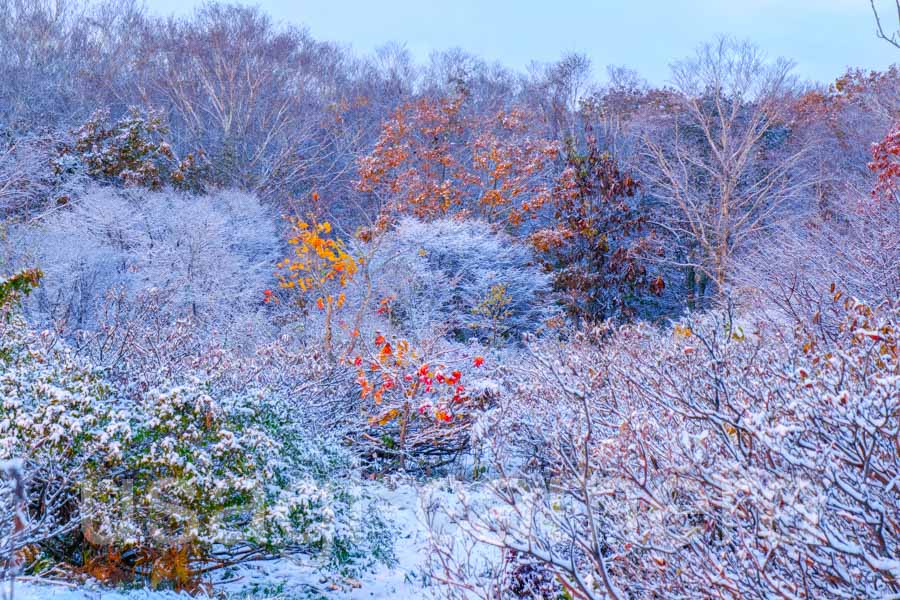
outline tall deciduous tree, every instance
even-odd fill
[[[570,142],[566,156],[566,166],[555,184],[546,212],[546,222],[530,238],[542,261],[554,278],[554,283],[571,315],[580,319],[594,320],[634,315],[636,295],[649,289],[661,292],[664,285],[661,279],[651,283],[644,262],[640,260],[637,251],[641,243],[639,236],[646,219],[633,207],[633,200],[640,184],[628,174],[621,171],[615,158],[601,150],[594,139],[590,139],[583,151]]]
[[[341,58],[333,47],[313,41],[303,29],[275,26],[267,15],[256,8],[215,4],[204,5],[191,18],[150,21],[137,59],[145,75],[135,83],[136,92],[147,106],[160,107],[167,111],[174,130],[181,132],[191,145],[200,144],[208,154],[217,180],[224,185],[234,186],[266,196],[293,194],[304,187],[333,177],[337,162],[327,131],[340,126],[342,105],[333,88],[341,78],[336,70]]]
[[[695,294],[702,295],[708,280],[719,294],[725,289],[733,258],[768,229],[791,201],[797,199],[808,182],[798,178],[793,169],[803,154],[801,149],[789,148],[785,142],[791,131],[785,126],[786,99],[791,87],[791,63],[781,60],[769,63],[755,46],[724,38],[700,48],[695,57],[673,65],[673,77],[678,103],[673,113],[662,114],[663,131],[645,135],[645,178],[652,184],[651,191],[662,205],[656,225],[670,235],[681,251],[667,255],[685,270]]]
[[[547,174],[559,147],[550,141],[529,135],[527,114],[516,108],[486,114],[467,110],[468,94],[461,93],[449,97],[433,98],[421,97],[399,108],[385,125],[372,152],[359,161],[359,190],[377,195],[382,206],[392,212],[406,212],[425,219],[466,211],[491,222],[500,222],[515,226],[520,223],[529,206],[548,195]]]

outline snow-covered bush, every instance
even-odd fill
[[[91,370],[81,367],[65,349],[55,348],[51,338],[31,333],[17,316],[0,325],[0,461],[20,461],[23,486],[27,494],[26,518],[17,533],[5,539],[14,553],[28,546],[58,537],[78,527],[79,484],[100,468],[113,465],[122,459],[123,446],[130,438],[130,424],[122,406],[118,406],[108,387]]]
[[[202,150],[188,154],[182,159],[176,156],[169,142],[169,131],[162,112],[150,109],[146,111],[132,106],[126,115],[113,122],[107,109],[98,110],[80,127],[72,133],[72,140],[59,146],[59,156],[54,158],[53,167],[57,174],[62,176],[83,173],[96,181],[158,190],[168,184],[177,189],[197,192],[203,189],[209,165]]]
[[[56,140],[51,136],[14,137],[0,128],[0,213],[6,218],[19,214],[28,214],[45,207],[49,198],[53,198],[60,182],[56,181],[48,166]]]
[[[18,309],[23,298],[29,295],[38,285],[44,274],[38,269],[24,269],[12,275],[0,280],[0,314],[3,318],[8,320],[12,318],[14,312]]]
[[[374,260],[373,277],[379,298],[385,299],[391,318],[408,332],[447,331],[464,339],[474,337],[487,341],[495,341],[501,338],[516,339],[521,333],[536,330],[554,313],[549,292],[552,281],[534,262],[531,250],[508,235],[497,231],[489,224],[474,220],[446,219],[426,222],[405,217],[387,236]]]
[[[739,260],[731,291],[738,298],[749,297],[768,309],[775,305],[789,314],[802,313],[810,318],[834,292],[834,288],[865,302],[875,304],[900,297],[900,204],[897,193],[900,182],[900,127],[896,126],[881,142],[872,146],[872,162],[868,165],[874,176],[871,195],[850,194],[827,207],[800,227],[787,225],[773,231],[768,243],[759,245]]]
[[[328,561],[332,542],[352,545],[353,535],[338,518],[335,506],[347,504],[335,498],[335,490],[308,476],[297,477],[292,455],[285,458],[283,445],[261,419],[259,398],[245,397],[229,399],[228,406],[214,400],[202,387],[187,386],[149,393],[143,400],[140,417],[133,423],[133,436],[121,464],[122,478],[109,477],[109,470],[98,471],[87,490],[82,508],[90,517],[88,541],[98,549],[111,545],[138,555],[133,567],[137,574],[186,584],[198,572],[221,560],[260,558],[289,547],[309,555],[321,555]],[[182,574],[175,571],[181,561],[185,570]]]
[[[69,330],[94,328],[102,312],[104,295],[109,289],[123,290],[129,300],[144,292],[168,293],[167,309],[173,317],[190,317],[209,329],[238,327],[257,321],[262,290],[270,286],[279,243],[275,218],[253,197],[232,190],[199,197],[174,192],[120,191],[98,188],[45,217],[39,224],[15,230],[17,261],[41,266],[47,275],[40,291],[28,305],[29,316],[42,323],[60,322]]]
[[[877,202],[864,198],[833,207],[831,217],[811,220],[804,228],[785,228],[773,232],[771,242],[757,248],[739,260],[731,290],[736,299],[768,309],[779,307],[784,312],[799,310],[810,317],[833,293],[833,284],[844,293],[870,303],[878,303],[885,299],[900,297],[900,202]]]
[[[578,598],[679,597],[723,596],[734,597],[879,597],[896,593],[900,574],[897,481],[900,459],[896,449],[900,395],[900,307],[891,303],[872,306],[835,294],[828,319],[821,315],[785,327],[764,321],[740,323],[731,318],[702,317],[662,332],[643,325],[608,331],[601,345],[585,338],[557,347],[547,342],[536,348],[526,376],[520,374],[514,394],[479,427],[498,459],[490,502],[479,502],[462,492],[460,510],[449,510],[451,519],[473,540],[530,557],[557,575],[561,591]],[[436,532],[437,566],[452,595],[472,598],[471,589],[496,590],[503,569],[477,571],[450,545],[456,542]]]
[[[317,459],[307,459],[282,402],[259,391],[213,397],[210,387],[198,381],[174,387],[165,385],[141,394],[124,393],[77,359],[51,334],[34,335],[17,316],[2,324],[0,343],[0,461],[20,460],[26,491],[26,526],[10,537],[4,532],[4,552],[11,555],[34,543],[52,560],[80,563],[94,577],[115,581],[142,577],[154,584],[167,582],[181,588],[191,587],[200,574],[221,565],[282,553],[301,554],[324,567],[344,570],[365,556],[371,539],[386,535],[379,519],[368,519],[351,472],[334,475]],[[0,512],[5,530],[20,509],[9,483],[0,486],[4,504]]]

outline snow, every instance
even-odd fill
[[[23,460],[19,458],[14,459],[0,460],[0,473],[10,473],[21,472],[23,469]]]
[[[358,580],[336,581],[325,579],[312,567],[286,559],[253,562],[243,565],[225,581],[215,587],[217,593],[224,592],[231,598],[251,599],[315,598],[324,596],[341,600],[416,599],[429,596],[422,568],[428,543],[428,534],[421,499],[426,490],[410,479],[394,482],[370,482],[371,492],[382,512],[381,516],[392,524],[395,535],[394,546],[396,565],[377,564],[373,571],[363,573]],[[93,586],[75,588],[65,584],[44,584],[31,581],[16,580],[14,600],[158,600],[181,599],[190,597],[169,592],[142,590],[112,591]],[[433,482],[427,487],[432,494],[437,493],[443,501],[454,502],[454,496],[446,486],[438,486]]]
[[[49,583],[39,583],[31,581],[15,581],[13,600],[176,600],[183,600],[191,597],[185,594],[178,594],[168,591],[155,591],[141,590],[117,591],[88,587],[72,587],[67,584]],[[0,593],[0,598],[4,598],[4,593],[9,593],[8,584],[3,584]]]
[[[422,558],[428,539],[423,512],[421,507],[419,486],[410,480],[393,485],[372,482],[372,494],[377,500],[375,504],[382,508],[382,517],[393,525],[395,536],[394,552],[397,560],[394,566],[377,565],[374,572],[364,573],[360,579],[343,582],[323,581],[320,574],[309,567],[285,560],[250,563],[241,568],[236,580],[223,586],[223,590],[234,593],[246,593],[247,589],[268,590],[277,589],[287,597],[316,590],[330,598],[346,600],[402,598],[420,598],[423,594],[423,581],[421,569]]]

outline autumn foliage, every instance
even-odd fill
[[[639,253],[646,218],[631,206],[640,184],[621,169],[615,158],[600,150],[595,139],[588,139],[586,150],[580,150],[571,144],[567,151],[565,167],[555,183],[546,208],[549,214],[545,226],[531,234],[530,240],[547,268],[553,273],[555,285],[571,314],[577,318],[600,319],[634,315],[636,298],[647,289],[658,292],[665,286],[661,279],[651,282]]]
[[[358,269],[358,260],[348,253],[345,242],[335,235],[329,222],[305,221],[291,217],[291,237],[287,240],[293,249],[294,256],[286,258],[278,264],[281,288],[298,290],[301,303],[313,302],[317,309],[324,312],[324,347],[328,356],[332,354],[333,314],[345,306],[346,296],[343,290],[353,278]]]
[[[457,359],[455,364],[441,361],[429,361],[425,351],[416,348],[406,339],[388,339],[379,332],[365,355],[358,355],[352,359],[361,398],[366,402],[370,413],[369,422],[372,433],[363,434],[363,438],[375,444],[376,452],[396,461],[400,469],[406,468],[408,458],[412,457],[429,467],[452,458],[467,447],[467,430],[482,405],[481,400],[470,395],[463,382],[463,370],[467,368]],[[484,367],[484,358],[476,355],[469,364],[473,368]]]
[[[259,8],[211,0],[191,14],[163,18],[132,0],[0,0],[0,454],[0,600],[23,576],[24,597],[42,597],[47,578],[68,585],[150,586],[219,597],[379,596],[465,599],[900,598],[900,67],[849,70],[833,83],[799,82],[790,60],[772,57],[750,42],[721,37],[674,63],[664,88],[621,66],[596,79],[597,65],[577,53],[518,72],[461,51],[434,52],[424,64],[399,43],[364,55],[274,20]]]
[[[868,167],[877,175],[877,182],[872,194],[874,198],[889,201],[893,199],[900,199],[900,124],[896,124],[883,140],[872,146],[872,161]]]
[[[558,144],[529,134],[529,120],[533,117],[519,108],[486,115],[469,111],[465,93],[450,97],[434,98],[423,97],[401,106],[384,126],[372,152],[359,161],[359,190],[375,194],[388,212],[410,213],[425,220],[463,211],[488,221],[518,225],[532,203],[539,203],[549,192],[547,176],[549,166],[559,153]]]
[[[42,271],[38,269],[25,269],[5,278],[0,279],[0,312],[3,312],[10,308],[30,293],[33,289],[37,287],[43,275]]]
[[[360,160],[359,190],[374,194],[383,201],[382,214],[409,213],[426,220],[453,214],[474,216],[525,233],[546,267],[554,273],[556,285],[573,314],[594,319],[634,314],[633,299],[650,285],[644,264],[637,255],[638,237],[645,219],[629,204],[640,187],[591,136],[581,146],[571,139],[564,152],[560,144],[531,135],[528,124],[534,116],[519,108],[487,116],[469,114],[465,93],[448,98],[421,98],[398,109],[384,127],[372,153]],[[658,279],[653,290],[661,290],[664,284]]]

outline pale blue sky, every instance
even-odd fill
[[[520,70],[532,60],[549,62],[572,50],[589,55],[599,79],[608,64],[629,66],[655,84],[666,82],[669,62],[688,56],[697,45],[722,33],[754,41],[770,55],[794,59],[800,78],[830,82],[849,67],[882,68],[900,60],[900,52],[876,38],[869,0],[448,0],[439,2],[424,0],[253,0],[243,3],[261,6],[277,20],[306,25],[315,38],[343,43],[362,53],[390,41],[403,42],[417,59],[424,62],[431,50],[458,47]],[[146,0],[151,11],[161,14],[190,12],[202,0]],[[894,0],[878,0],[889,17]]]

